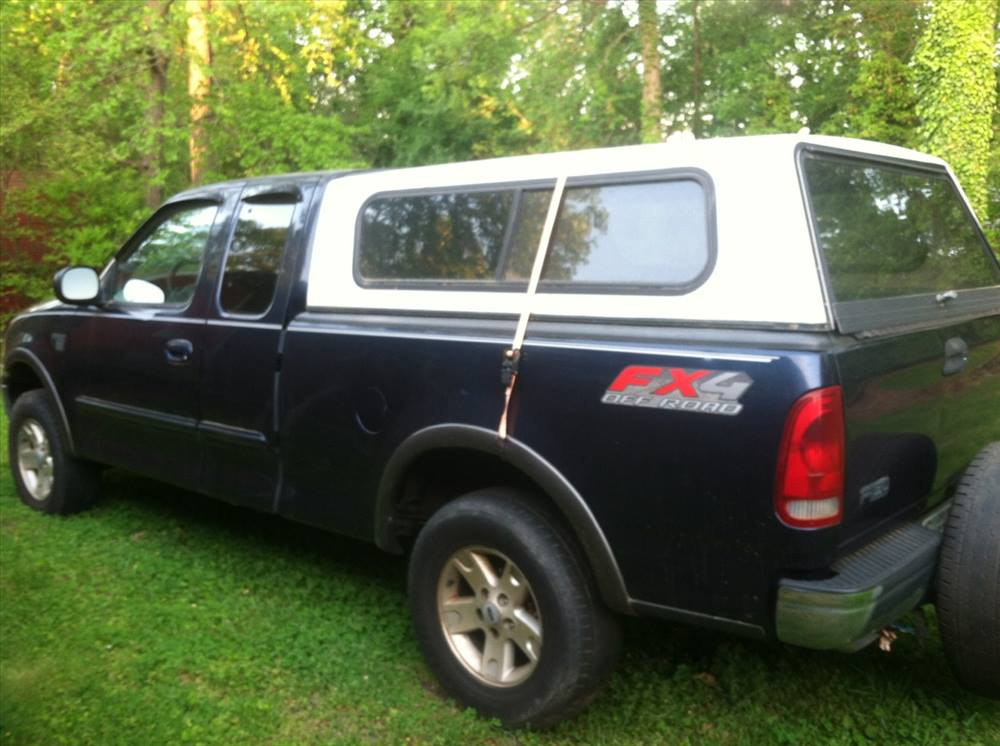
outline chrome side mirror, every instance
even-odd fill
[[[100,283],[98,274],[94,269],[87,267],[71,267],[60,270],[55,276],[54,281],[55,293],[59,300],[65,303],[77,305],[85,305],[97,302],[100,292]]]

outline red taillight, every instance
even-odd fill
[[[775,508],[778,516],[787,525],[798,528],[817,528],[835,525],[841,521],[843,508],[844,460],[844,421],[841,387],[833,386],[808,392],[796,401],[787,418],[779,452],[776,474]]]

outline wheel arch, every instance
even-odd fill
[[[41,388],[46,391],[55,406],[71,454],[76,455],[75,443],[66,412],[52,377],[40,359],[32,351],[22,348],[17,348],[9,353],[4,363],[3,378],[4,402],[9,413],[17,398],[25,392]]]
[[[446,424],[427,427],[412,434],[400,444],[385,467],[376,497],[374,524],[374,542],[385,551],[401,553],[404,548],[399,538],[415,533],[419,529],[402,523],[399,508],[411,476],[421,463],[436,456],[454,456],[458,452],[467,454],[482,465],[492,464],[503,474],[530,488],[565,520],[583,552],[592,570],[603,600],[614,611],[631,613],[631,605],[620,569],[609,544],[594,515],[577,490],[558,470],[532,449],[512,438],[501,440],[494,430],[463,424]],[[444,502],[459,497],[457,493],[448,496]],[[478,487],[494,486],[483,482]]]

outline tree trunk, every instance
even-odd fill
[[[165,111],[165,98],[169,58],[160,41],[163,34],[163,22],[169,9],[170,0],[147,0],[146,31],[150,46],[146,49],[148,77],[146,85],[146,109],[145,113],[146,127],[152,137],[142,158],[140,166],[145,184],[145,201],[148,208],[155,208],[163,201],[163,186],[159,181],[163,152],[163,122]]]
[[[189,142],[190,180],[193,185],[201,182],[206,167],[207,151],[207,121],[211,113],[208,101],[211,90],[210,68],[211,62],[211,47],[208,26],[208,16],[211,10],[211,0],[187,0],[188,19],[187,24],[188,90],[190,102],[190,135]]]
[[[693,54],[692,77],[692,99],[694,112],[692,126],[692,132],[697,139],[703,135],[702,106],[702,55],[699,10],[699,0],[693,0],[692,11],[692,40]]]
[[[639,32],[641,47],[641,57],[643,65],[643,82],[641,106],[641,141],[647,143],[662,141],[662,126],[661,121],[663,117],[660,55],[658,49],[660,33],[656,10],[656,0],[639,0]]]

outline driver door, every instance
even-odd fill
[[[93,319],[89,338],[85,381],[80,384],[74,403],[80,436],[79,448],[86,457],[189,488],[198,487],[202,459],[197,427],[199,417],[197,383],[202,361],[205,323],[203,309],[206,258],[223,239],[227,212],[225,201],[212,199],[176,203],[162,208],[122,250],[103,277],[103,297],[109,300]]]

